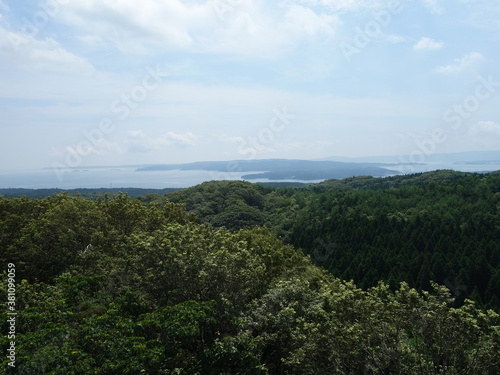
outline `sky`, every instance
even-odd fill
[[[333,156],[416,155],[422,159],[434,153],[500,149],[500,2],[485,0],[290,0],[278,1],[248,0],[140,0],[46,0],[42,1],[0,0],[0,171],[88,166],[184,163],[205,160],[240,160],[274,158],[317,159]]]

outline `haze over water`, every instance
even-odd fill
[[[89,188],[118,188],[122,187],[151,188],[159,189],[164,188],[183,188],[192,186],[206,181],[230,178],[236,180],[241,180],[243,175],[249,174],[249,172],[223,172],[199,170],[142,171],[138,172],[135,167],[115,167],[113,168],[83,169],[68,170],[59,177],[54,171],[49,169],[18,172],[0,173],[0,188],[23,188],[36,189],[55,188],[66,189]],[[451,169],[466,172],[486,172],[500,170],[500,163],[484,165],[448,163],[428,163],[424,165],[414,165],[401,167],[401,172],[405,173],[410,168],[412,173],[426,172],[439,169]],[[285,180],[311,183],[323,180]],[[254,179],[249,182],[267,182],[269,179]],[[390,167],[390,169],[398,169],[398,167]]]

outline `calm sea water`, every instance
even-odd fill
[[[122,187],[151,188],[178,188],[194,186],[205,181],[226,179],[235,180],[242,180],[242,175],[259,172],[234,172],[226,173],[211,171],[185,171],[179,170],[138,172],[133,168],[123,168],[84,169],[70,170],[60,176],[51,170],[39,170],[16,172],[0,172],[0,188],[30,188],[34,189],[49,188],[71,189],[78,188],[118,188]],[[417,173],[440,169],[450,169],[467,172],[483,172],[500,170],[500,164],[496,165],[443,164],[428,164],[426,165],[416,165],[409,169],[405,167],[400,170],[404,173]],[[255,182],[265,182],[270,180],[265,179],[249,180]],[[291,180],[301,182],[319,182],[322,180],[308,181]]]
[[[138,172],[133,168],[112,168],[106,169],[81,169],[71,170],[65,173],[59,175],[51,170],[32,171],[17,173],[8,173],[0,174],[0,188],[32,188],[36,189],[45,188],[59,188],[63,189],[86,188],[118,188],[122,187],[151,188],[176,188],[193,186],[204,181],[213,180],[229,179],[240,180],[242,175],[249,173],[224,173],[208,171],[183,171],[179,170],[165,171],[152,171]]]

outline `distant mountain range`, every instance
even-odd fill
[[[203,170],[223,172],[252,172],[241,177],[246,180],[264,179],[275,180],[301,180],[306,181],[330,179],[338,179],[355,176],[368,175],[376,177],[380,177],[398,174],[399,171],[388,169],[396,164],[376,163],[345,162],[331,161],[293,160],[287,159],[262,159],[260,160],[245,160],[225,161],[199,162],[184,164],[170,164],[143,166],[138,168],[137,171],[157,171],[180,170]]]
[[[415,155],[395,155],[377,156],[355,157],[338,157],[334,156],[325,158],[317,159],[319,161],[329,161],[354,162],[385,163],[389,163],[398,164],[402,162],[407,163],[415,162],[415,164],[438,163],[483,164],[500,163],[500,150],[492,150],[488,151],[472,151],[453,153],[440,153],[426,154],[422,152]]]

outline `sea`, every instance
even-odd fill
[[[184,188],[196,185],[205,181],[218,180],[244,180],[243,175],[259,173],[259,171],[251,172],[224,172],[200,170],[137,171],[137,167],[105,167],[101,168],[87,168],[69,169],[57,172],[51,169],[15,171],[0,171],[0,188],[49,189],[53,188],[66,189],[89,188],[151,188],[155,189],[172,188]],[[419,173],[441,169],[449,169],[466,172],[487,172],[500,170],[500,164],[477,165],[473,164],[459,164],[429,163],[424,165],[417,164],[409,166],[387,167],[392,170],[396,170],[401,174]],[[278,180],[281,181],[315,183],[324,180]],[[265,178],[246,180],[252,182],[271,182]]]

